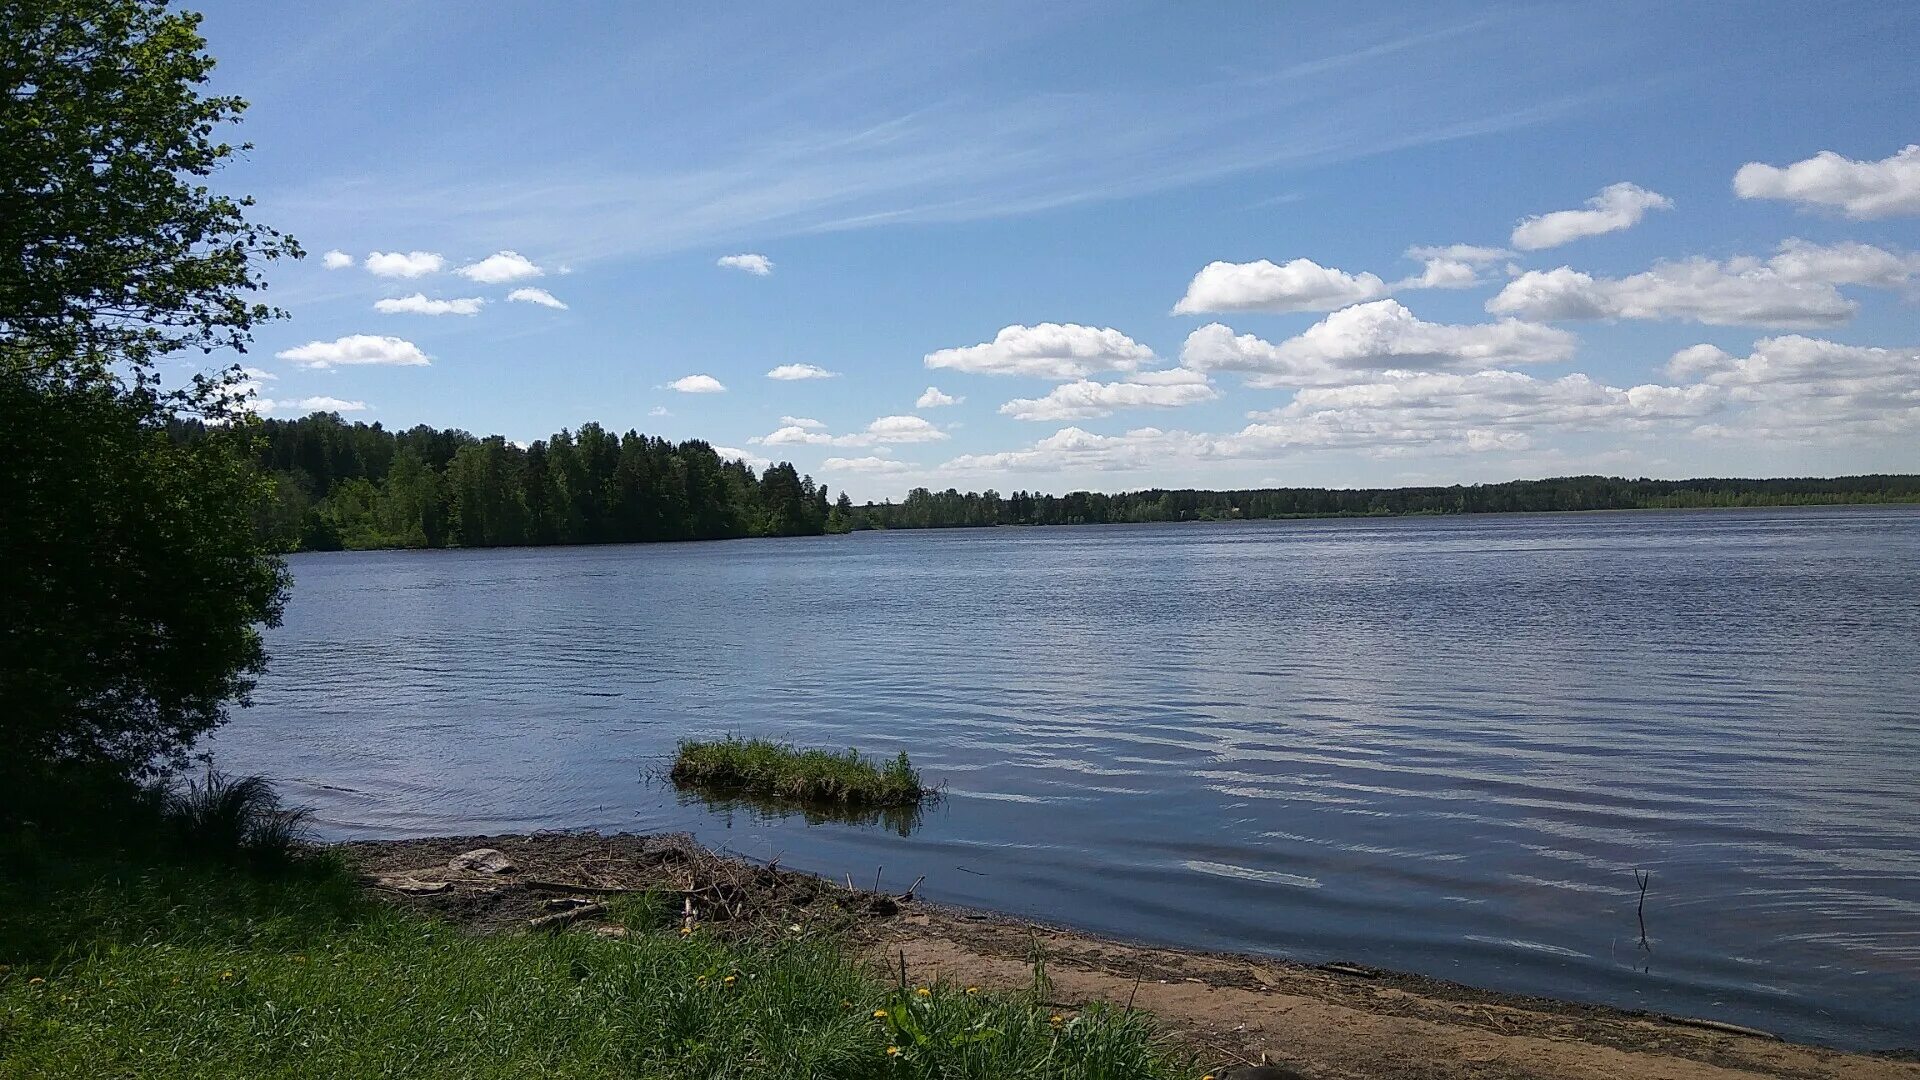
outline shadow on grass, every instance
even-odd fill
[[[270,786],[255,779],[236,782],[212,773],[206,779],[162,793],[104,780],[71,783],[60,803],[43,791],[16,801],[0,835],[0,963],[38,967],[105,948],[167,938],[297,949],[334,935],[377,912],[339,857],[299,845],[298,815],[282,809]]]

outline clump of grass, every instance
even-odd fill
[[[204,853],[242,855],[265,861],[286,861],[305,838],[306,811],[285,808],[272,784],[261,776],[233,777],[210,769],[203,781],[165,791],[161,810],[179,843]]]
[[[888,763],[871,758],[851,749],[841,752],[802,749],[761,739],[729,738],[715,741],[683,740],[670,775],[676,783],[723,791],[744,792],[808,802],[877,807],[917,805],[925,795],[920,776],[904,752]]]

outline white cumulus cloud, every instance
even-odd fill
[[[1376,275],[1364,272],[1357,275],[1322,266],[1307,258],[1297,258],[1281,266],[1265,259],[1247,263],[1211,262],[1193,277],[1184,296],[1174,307],[1175,314],[1218,313],[1251,311],[1275,313],[1332,310],[1385,295],[1388,286]]]
[[[476,262],[459,267],[455,272],[473,281],[484,284],[498,284],[544,275],[543,269],[525,257],[512,250],[503,250]]]
[[[1420,260],[1438,259],[1466,263],[1477,266],[1495,262],[1512,256],[1513,252],[1504,248],[1459,244],[1439,246],[1412,246],[1404,252],[1409,259]]]
[[[1425,259],[1423,273],[1397,281],[1393,286],[1396,290],[1415,289],[1446,289],[1467,288],[1480,284],[1479,269],[1471,262],[1436,257]]]
[[[414,343],[395,336],[355,334],[328,341],[315,341],[276,353],[278,357],[311,368],[364,365],[424,366],[430,364],[427,355]]]
[[[322,264],[325,269],[334,270],[352,267],[355,263],[354,257],[342,251],[335,249],[324,253],[322,257]]]
[[[1778,265],[1749,258],[1722,262],[1701,258],[1659,263],[1646,272],[1617,279],[1593,276],[1564,266],[1548,271],[1528,271],[1511,281],[1485,305],[1488,312],[1545,320],[1619,319],[1696,321],[1716,325],[1752,325],[1770,327],[1814,327],[1844,323],[1858,306],[1838,292],[1830,281],[1799,276],[1817,271],[1833,274],[1836,266],[1850,260],[1843,253],[1803,250],[1783,252]]]
[[[1145,407],[1179,407],[1215,400],[1220,396],[1200,372],[1182,368],[1145,372],[1125,381],[1106,383],[1084,380],[1059,385],[1044,397],[1035,399],[1016,399],[1003,404],[998,412],[1016,419],[1032,421],[1054,421],[1108,416],[1116,410]]]
[[[1564,330],[1510,318],[1487,324],[1457,325],[1424,322],[1398,302],[1390,299],[1359,305],[1331,314],[1296,337],[1274,345],[1249,334],[1236,336],[1231,329],[1216,322],[1190,333],[1182,352],[1182,366],[1198,371],[1230,370],[1246,373],[1248,384],[1259,387],[1292,387],[1338,385],[1361,381],[1357,373],[1387,370],[1481,370],[1519,364],[1556,363],[1572,357],[1578,340]]]
[[[767,276],[774,270],[774,264],[768,257],[754,252],[723,256],[716,260],[716,265],[722,268],[735,269],[757,276]]]
[[[306,412],[355,412],[368,410],[369,406],[363,401],[349,400],[328,396],[316,396],[301,399],[292,403],[293,407]]]
[[[965,398],[947,394],[933,386],[928,386],[916,400],[915,407],[922,409],[951,406],[963,403]]]
[[[1510,242],[1513,247],[1523,250],[1536,250],[1558,246],[1579,239],[1626,229],[1637,224],[1649,209],[1671,209],[1673,203],[1666,197],[1633,184],[1624,182],[1611,185],[1586,202],[1586,209],[1557,211],[1524,219],[1514,229]]]
[[[1702,429],[1702,434],[1740,438],[1815,438],[1905,435],[1920,430],[1920,347],[1894,348],[1848,345],[1797,334],[1757,340],[1748,356],[1739,358],[1707,344],[1679,351],[1668,363],[1668,375],[1724,391],[1746,411],[1737,421]]]
[[[878,418],[868,425],[866,433],[873,441],[883,443],[920,442],[943,440],[950,437],[923,418],[911,415],[895,415]]]
[[[1861,220],[1920,213],[1920,144],[1914,144],[1878,161],[1856,161],[1829,150],[1782,168],[1756,162],[1744,164],[1735,174],[1732,187],[1740,198],[1786,200],[1806,205],[1837,208],[1850,218]]]
[[[365,269],[376,276],[387,277],[414,278],[440,271],[446,265],[443,257],[436,253],[423,251],[399,252],[388,253],[375,251],[369,253],[364,262]]]
[[[547,290],[535,287],[520,287],[508,292],[506,299],[510,302],[530,303],[558,310],[565,310],[569,307]]]
[[[905,471],[912,467],[906,463],[878,456],[864,456],[862,457],[827,457],[822,464],[823,471],[831,472],[874,473],[888,473]]]
[[[751,441],[765,445],[807,445],[849,447],[941,441],[951,437],[923,418],[910,415],[894,415],[876,418],[861,432],[839,435],[832,435],[814,426],[805,418],[782,417],[784,426],[769,434]]]
[[[445,299],[429,298],[420,292],[409,296],[396,298],[383,298],[376,301],[374,306],[377,311],[388,314],[455,315],[470,316],[478,314],[485,301],[481,298],[461,298]]]
[[[741,461],[757,469],[765,469],[772,464],[770,459],[747,450],[728,446],[714,445],[713,450],[724,461]]]
[[[800,417],[783,415],[779,419],[782,426],[792,426],[812,430],[824,429],[826,425],[817,419],[806,417]]]
[[[774,380],[792,381],[835,378],[840,374],[812,364],[800,363],[790,363],[777,366],[766,372],[766,377]]]
[[[976,374],[1013,375],[1066,380],[1083,378],[1101,371],[1132,371],[1153,359],[1152,350],[1117,330],[1072,324],[1043,323],[1031,326],[1013,325],[1002,328],[991,342],[933,352],[923,357],[926,368],[949,369]]]
[[[1845,241],[1822,245],[1794,238],[1783,241],[1777,254],[1767,261],[1766,267],[1786,280],[1816,282],[1837,285],[1857,285],[1893,289],[1911,286],[1920,274],[1920,254],[1895,252],[1864,243]]]
[[[691,374],[672,381],[665,385],[667,389],[689,394],[725,393],[726,388],[720,381],[707,374]]]

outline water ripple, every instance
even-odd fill
[[[874,534],[816,540],[535,550],[307,555],[291,560],[297,587],[255,702],[214,744],[224,767],[275,774],[334,837],[567,828],[690,829],[714,844],[828,873],[924,882],[928,895],[1186,945],[1376,963],[1511,989],[1711,1016],[1858,1047],[1920,1043],[1920,511],[1892,507]],[[905,749],[949,797],[903,827],[708,807],[654,779],[679,737],[739,732],[890,754]],[[1654,872],[1645,907],[1652,952],[1640,948],[1634,869]]]

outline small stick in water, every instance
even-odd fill
[[[1651,946],[1648,939],[1644,912],[1646,896],[1651,880],[1651,871],[1643,872],[1637,869],[1633,872],[1639,892],[1639,896],[1637,912],[1640,931],[1640,940],[1639,944],[1642,949],[1651,952]]]

